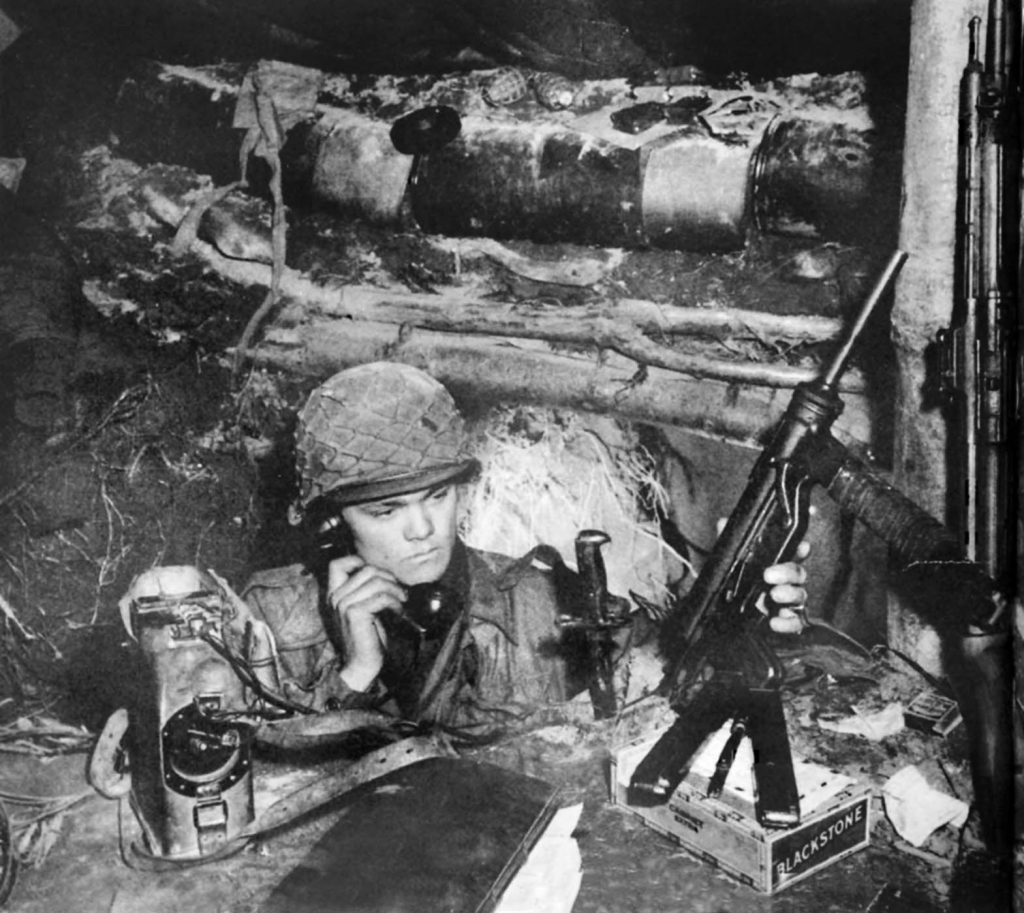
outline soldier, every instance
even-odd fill
[[[467,449],[463,419],[447,389],[428,375],[404,364],[380,362],[343,370],[315,389],[299,415],[296,437],[299,491],[294,520],[312,525],[326,550],[306,567],[297,565],[255,574],[242,595],[253,615],[273,631],[285,693],[316,710],[379,706],[392,699],[403,717],[460,725],[513,719],[567,700],[587,685],[560,640],[552,576],[529,562],[467,548],[456,533],[460,486],[473,478],[479,467]],[[796,608],[806,600],[804,567],[793,563],[771,567],[765,574],[774,602]],[[794,628],[797,615],[787,608],[778,626]]]

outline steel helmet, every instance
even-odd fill
[[[463,419],[445,386],[415,367],[393,362],[374,362],[338,372],[314,390],[299,414],[296,432],[296,457],[300,488],[299,504],[303,509],[325,495],[333,505],[342,506],[402,494],[469,477],[480,465],[467,451]]]

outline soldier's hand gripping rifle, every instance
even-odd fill
[[[761,635],[767,622],[757,603],[765,596],[764,569],[793,558],[805,532],[813,484],[829,484],[837,466],[837,451],[846,454],[828,432],[844,407],[837,393],[838,382],[845,369],[852,347],[877,303],[906,258],[899,251],[892,256],[861,309],[842,348],[820,379],[797,386],[784,418],[752,470],[747,486],[687,597],[685,617],[678,619],[666,642],[670,657],[677,656],[667,681],[670,703],[679,718],[637,767],[630,784],[629,801],[640,806],[665,802],[686,774],[692,757],[708,735],[728,719],[741,720],[754,745],[758,818],[764,826],[789,827],[799,822],[799,804],[781,701],[782,669]]]

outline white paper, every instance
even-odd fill
[[[582,860],[577,842],[572,836],[578,824],[583,806],[578,804],[559,809],[552,818],[547,827],[530,852],[526,861],[510,882],[494,913],[569,913],[574,905],[582,879]]]
[[[887,737],[898,733],[905,728],[904,715],[904,707],[898,702],[893,702],[875,713],[858,713],[838,721],[819,720],[819,728],[839,733],[860,735],[872,741],[880,741]]]
[[[933,831],[947,824],[961,827],[966,821],[969,810],[967,803],[931,787],[917,768],[911,765],[897,772],[884,784],[883,793],[886,813],[893,826],[903,839],[915,847],[921,846]]]

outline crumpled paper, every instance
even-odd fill
[[[961,828],[966,821],[969,811],[968,804],[929,785],[919,770],[910,764],[891,776],[882,788],[886,814],[893,826],[902,838],[915,847],[920,847],[932,832],[948,823]]]
[[[901,731],[904,727],[904,708],[900,702],[892,702],[882,709],[873,713],[863,713],[855,712],[852,716],[836,721],[818,720],[820,728],[834,732],[860,735],[873,741],[880,741]]]

